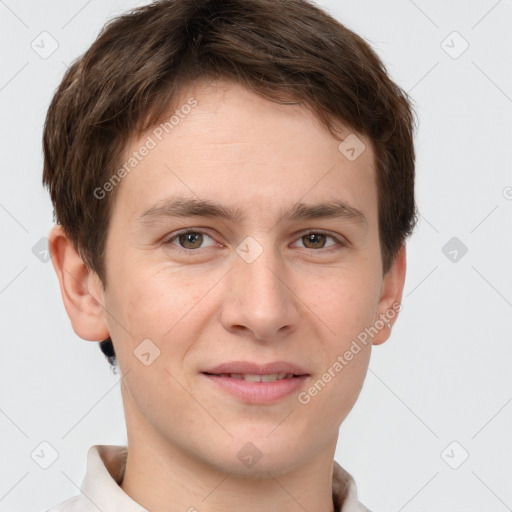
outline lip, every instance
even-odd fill
[[[302,368],[296,364],[280,361],[272,362],[260,365],[252,362],[234,361],[235,362],[224,363],[215,367],[203,371],[203,373],[215,374],[236,373],[260,375],[280,373],[291,373],[298,376],[307,375],[309,374]]]
[[[298,391],[310,375],[298,365],[281,361],[273,362],[260,365],[249,362],[238,361],[222,364],[201,373],[204,377],[224,391],[249,404],[263,404],[274,403]],[[226,376],[225,374],[243,374],[264,375],[277,373],[295,374],[292,378],[284,379],[271,382],[251,382]]]

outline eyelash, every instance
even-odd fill
[[[171,243],[181,235],[190,234],[201,234],[207,236],[213,240],[213,238],[204,231],[187,229],[176,233],[162,241],[163,246],[173,246],[173,250],[190,255],[195,252],[199,252],[202,248],[194,249],[187,249]],[[309,230],[300,234],[297,239],[298,240],[309,234],[315,234],[324,235],[334,240],[339,247],[333,249],[334,246],[325,248],[313,249],[305,247],[303,249],[309,250],[317,252],[324,250],[329,250],[334,252],[340,250],[348,245],[348,244],[329,232],[322,230]]]

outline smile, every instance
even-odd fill
[[[229,374],[225,373],[223,374],[219,374],[219,377],[228,377],[230,378],[244,380],[248,382],[274,382],[278,380],[289,379],[293,378],[295,374],[289,373],[279,373],[259,375],[255,374],[251,374],[233,373]]]

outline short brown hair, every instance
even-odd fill
[[[308,0],[161,0],[127,13],[108,22],[88,51],[71,65],[58,88],[47,113],[43,139],[44,153],[43,183],[49,188],[56,221],[61,224],[89,267],[96,272],[105,286],[104,251],[114,191],[99,201],[93,192],[112,176],[129,141],[158,123],[176,100],[179,91],[197,79],[231,79],[274,102],[302,102],[335,135],[334,126],[337,121],[370,139],[374,150],[378,192],[379,226],[383,272],[388,270],[397,252],[416,224],[416,208],[414,196],[414,113],[408,95],[389,78],[381,60],[365,41]],[[109,338],[99,345],[111,364],[116,362],[112,343]]]

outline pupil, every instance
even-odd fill
[[[318,245],[322,246],[323,239],[325,238],[325,235],[312,233],[313,234],[306,235],[306,237],[308,241],[308,243],[312,243],[316,248]],[[316,243],[315,239],[317,239]]]
[[[189,244],[193,246],[192,248],[197,248],[197,247],[201,245],[201,239],[202,235],[197,233],[186,233],[188,234],[184,234],[180,235],[180,243],[183,245],[187,246],[187,244]],[[191,248],[191,247],[185,247],[187,248]]]

